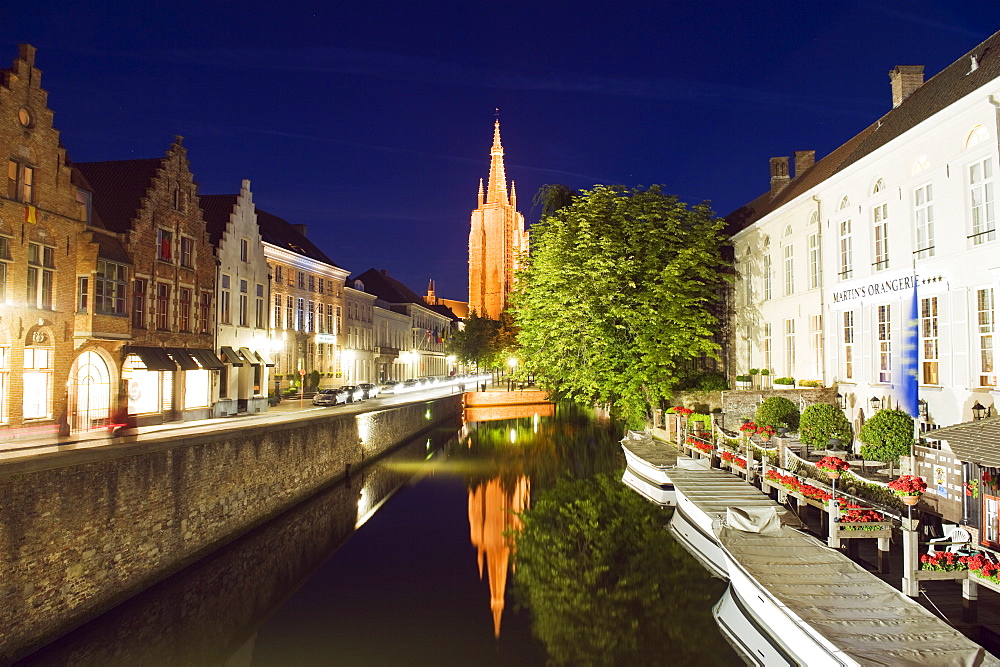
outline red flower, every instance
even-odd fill
[[[897,495],[904,496],[919,495],[926,491],[927,485],[925,481],[919,476],[903,475],[888,483],[888,487]]]
[[[815,464],[818,469],[828,472],[843,472],[849,470],[850,464],[839,457],[831,456],[826,456],[822,458]]]

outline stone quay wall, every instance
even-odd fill
[[[815,388],[796,388],[784,390],[768,389],[731,390],[722,392],[722,404],[724,415],[724,421],[723,426],[728,430],[737,430],[741,423],[740,419],[746,416],[752,420],[760,403],[765,399],[772,396],[779,396],[789,399],[800,406],[800,412],[807,406],[817,403],[825,403],[836,404],[837,387],[817,387]]]
[[[11,662],[177,571],[347,475],[355,468],[415,435],[461,412],[461,394],[367,413],[339,415],[322,412],[291,421],[254,424],[195,435],[171,434],[143,436],[142,440],[0,463],[0,664]]]

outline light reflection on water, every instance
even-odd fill
[[[631,579],[630,599],[608,598],[604,589],[583,590],[577,607],[561,608],[555,628],[550,614],[526,606],[538,600],[517,577],[516,532],[522,524],[517,516],[549,498],[568,498],[595,506],[608,501],[591,492],[585,481],[601,475],[621,476],[624,465],[617,442],[619,434],[573,407],[559,405],[551,416],[442,427],[397,449],[393,453],[32,656],[26,664],[225,664],[229,665],[346,664],[539,664],[566,661],[562,643],[590,637],[599,623],[605,633],[630,639],[598,646],[604,661],[678,665],[677,658],[690,652],[664,646],[684,635],[690,647],[705,647],[701,663],[733,662],[708,612],[723,587],[706,575],[669,537],[664,528],[668,515],[628,494],[616,501],[615,513],[649,527],[656,540],[631,538],[615,568]],[[621,604],[631,618],[609,618],[586,601]],[[609,538],[598,525],[590,537],[596,543]],[[543,601],[548,591],[535,583]]]

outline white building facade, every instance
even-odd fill
[[[1000,40],[996,35],[924,84],[921,67],[897,67],[890,73],[894,106],[890,112],[823,159],[814,163],[812,151],[794,154],[795,178],[790,178],[788,157],[771,159],[771,191],[727,217],[732,229],[738,280],[733,290],[734,375],[747,374],[751,368],[768,369],[772,376],[836,385],[846,404],[845,412],[856,428],[880,406],[895,408],[915,287],[917,304],[917,369],[923,429],[970,421],[975,403],[991,409],[999,395],[995,361],[996,299],[1000,292],[1000,241],[996,229],[996,181],[1000,117]]]

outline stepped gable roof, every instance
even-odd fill
[[[915,89],[897,106],[801,174],[796,174],[795,178],[772,199],[769,191],[726,216],[728,234],[735,234],[835,174],[853,164],[980,87],[1000,77],[1000,32],[997,32],[939,73]],[[976,57],[977,69],[972,69],[972,56]]]
[[[230,195],[199,195],[200,204],[207,227],[212,245],[217,247],[229,221],[238,197],[237,193]]]
[[[263,241],[292,252],[338,268],[342,268],[297,230],[294,225],[279,217],[257,207],[256,211],[259,230]]]
[[[75,163],[74,167],[79,170],[86,181],[91,187],[93,198],[92,205],[105,227],[112,231],[121,233],[128,232],[146,194],[164,158]]]
[[[404,284],[388,275],[385,269],[379,270],[373,268],[355,277],[348,279],[347,285],[351,286],[354,280],[360,280],[364,283],[366,292],[376,295],[380,299],[391,304],[398,304],[411,303],[420,305],[426,308],[431,308],[424,300]]]

